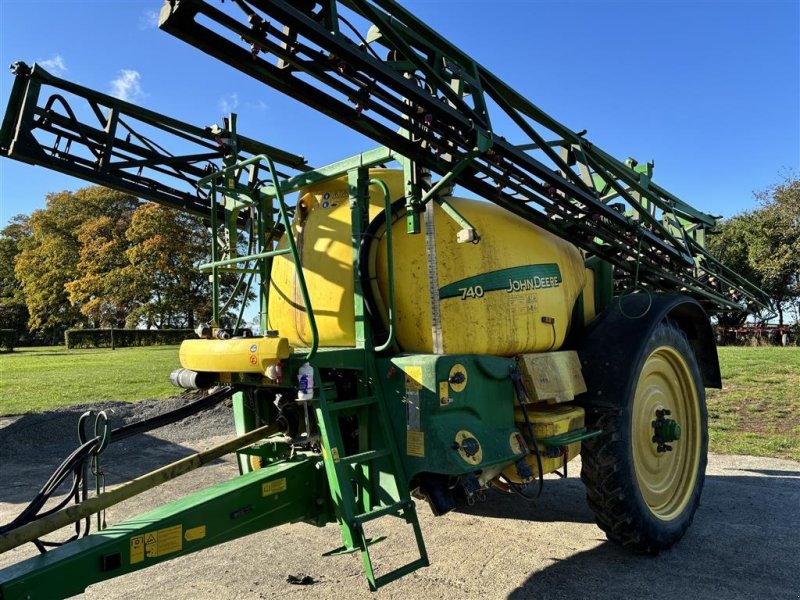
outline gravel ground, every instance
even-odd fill
[[[435,519],[425,505],[417,506],[432,565],[370,595],[358,556],[320,557],[321,553],[340,545],[337,527],[316,528],[305,524],[282,526],[90,587],[84,597],[102,599],[141,598],[178,599],[344,598],[431,599],[508,598],[515,599],[626,598],[703,599],[800,598],[800,462],[755,457],[711,455],[702,504],[686,537],[675,548],[654,558],[631,555],[606,541],[586,506],[576,464],[567,480],[548,479],[542,499],[534,505],[494,493],[472,508]],[[85,406],[41,414],[0,418],[0,524],[14,517],[77,442],[76,423]],[[230,409],[224,405],[175,424],[110,446],[102,461],[110,486],[178,458],[231,437]],[[236,474],[235,464],[227,457],[107,511],[111,524]],[[377,560],[388,564],[407,559],[414,548],[408,528],[398,519],[380,519],[369,534],[387,533],[390,539],[373,547]],[[167,401],[107,404],[101,407],[111,411],[112,427],[185,404],[188,398]],[[31,544],[0,555],[0,568],[36,553]],[[304,586],[286,583],[289,575],[310,575],[316,583]]]

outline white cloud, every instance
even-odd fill
[[[139,28],[142,30],[150,29],[154,29],[158,27],[159,19],[159,12],[155,10],[151,9],[145,9],[139,18]]]
[[[119,72],[119,76],[110,82],[111,88],[110,94],[124,101],[133,102],[139,101],[146,96],[141,86],[141,76],[138,71],[129,69],[122,69]]]
[[[227,116],[227,114],[235,110],[239,105],[238,93],[232,93],[220,98],[218,105],[223,115]]]
[[[38,64],[55,75],[59,75],[67,71],[67,67],[61,55],[56,55],[52,57],[44,60],[38,61]]]

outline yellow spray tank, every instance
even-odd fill
[[[446,200],[478,230],[482,240],[477,244],[456,242],[460,227],[435,203],[433,211],[434,235],[426,241],[426,233],[407,235],[402,211],[393,215],[396,341],[405,352],[477,353],[504,356],[555,350],[564,342],[574,304],[585,285],[586,273],[580,252],[571,244],[491,203],[453,197]],[[351,238],[348,186],[346,177],[307,187],[300,191],[299,207],[293,226],[323,347],[355,345],[353,286],[353,245]],[[269,328],[278,330],[293,346],[307,346],[312,342],[292,260],[282,255],[273,262],[269,309]],[[370,255],[373,304],[384,318],[388,299],[387,256],[383,194],[377,186],[370,186],[370,222],[378,218],[383,226],[375,229]],[[403,173],[399,170],[373,169],[369,177],[387,182],[393,200],[403,196]],[[434,320],[431,305],[438,301],[440,348],[434,341]],[[432,284],[428,263],[431,250],[435,256],[437,282]]]

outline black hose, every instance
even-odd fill
[[[230,397],[238,389],[234,386],[227,386],[209,394],[204,398],[174,410],[150,418],[113,429],[111,433],[111,443],[170,424],[197,413],[213,407]]]
[[[373,243],[380,238],[378,234],[381,228],[385,227],[387,223],[387,217],[385,211],[381,211],[368,225],[362,234],[358,254],[358,275],[361,282],[362,291],[367,315],[372,324],[374,343],[376,347],[382,345],[388,337],[388,332],[385,326],[384,316],[379,313],[373,282],[375,275],[369,271],[369,255]],[[406,206],[406,199],[403,197],[392,202],[390,210],[393,216]]]
[[[18,516],[9,523],[0,527],[0,535],[4,535],[16,528],[46,516],[66,505],[75,494],[82,480],[84,461],[88,460],[99,448],[102,442],[102,437],[98,436],[87,441],[71,453],[54,472],[40,490]],[[39,515],[42,508],[63,482],[69,474],[73,474],[73,483],[69,493],[65,499],[60,502],[58,506]],[[43,552],[43,546],[39,543],[35,544],[39,550]]]
[[[66,506],[72,498],[77,497],[80,485],[83,481],[84,465],[92,456],[98,453],[103,443],[103,436],[95,436],[82,444],[70,453],[57,468],[27,506],[8,524],[0,526],[0,536],[21,526],[52,514]],[[174,410],[150,418],[113,429],[110,435],[110,443],[122,440],[135,435],[159,428],[215,406],[228,398],[239,389],[235,386],[226,386],[200,400]],[[40,513],[44,506],[71,473],[73,481],[67,496],[54,507]],[[59,543],[33,540],[40,552],[46,552],[46,546],[60,545]]]

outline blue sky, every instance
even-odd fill
[[[655,159],[655,181],[706,212],[728,216],[754,206],[752,193],[776,182],[787,169],[800,169],[800,3],[796,0],[725,1],[721,0],[665,1],[476,0],[416,1],[401,3],[564,124],[576,130],[588,128],[588,139],[619,158]],[[311,164],[321,165],[375,145],[365,138],[200,53],[155,27],[160,0],[96,1],[42,1],[1,0],[0,5],[0,64],[7,65],[17,60],[45,62],[53,73],[101,91],[118,94],[152,109],[197,124],[213,124],[231,108],[238,112],[241,133],[307,157]],[[0,159],[0,227],[13,215],[43,207],[45,193],[83,187],[81,180]],[[4,107],[13,77],[0,72],[0,101]]]

